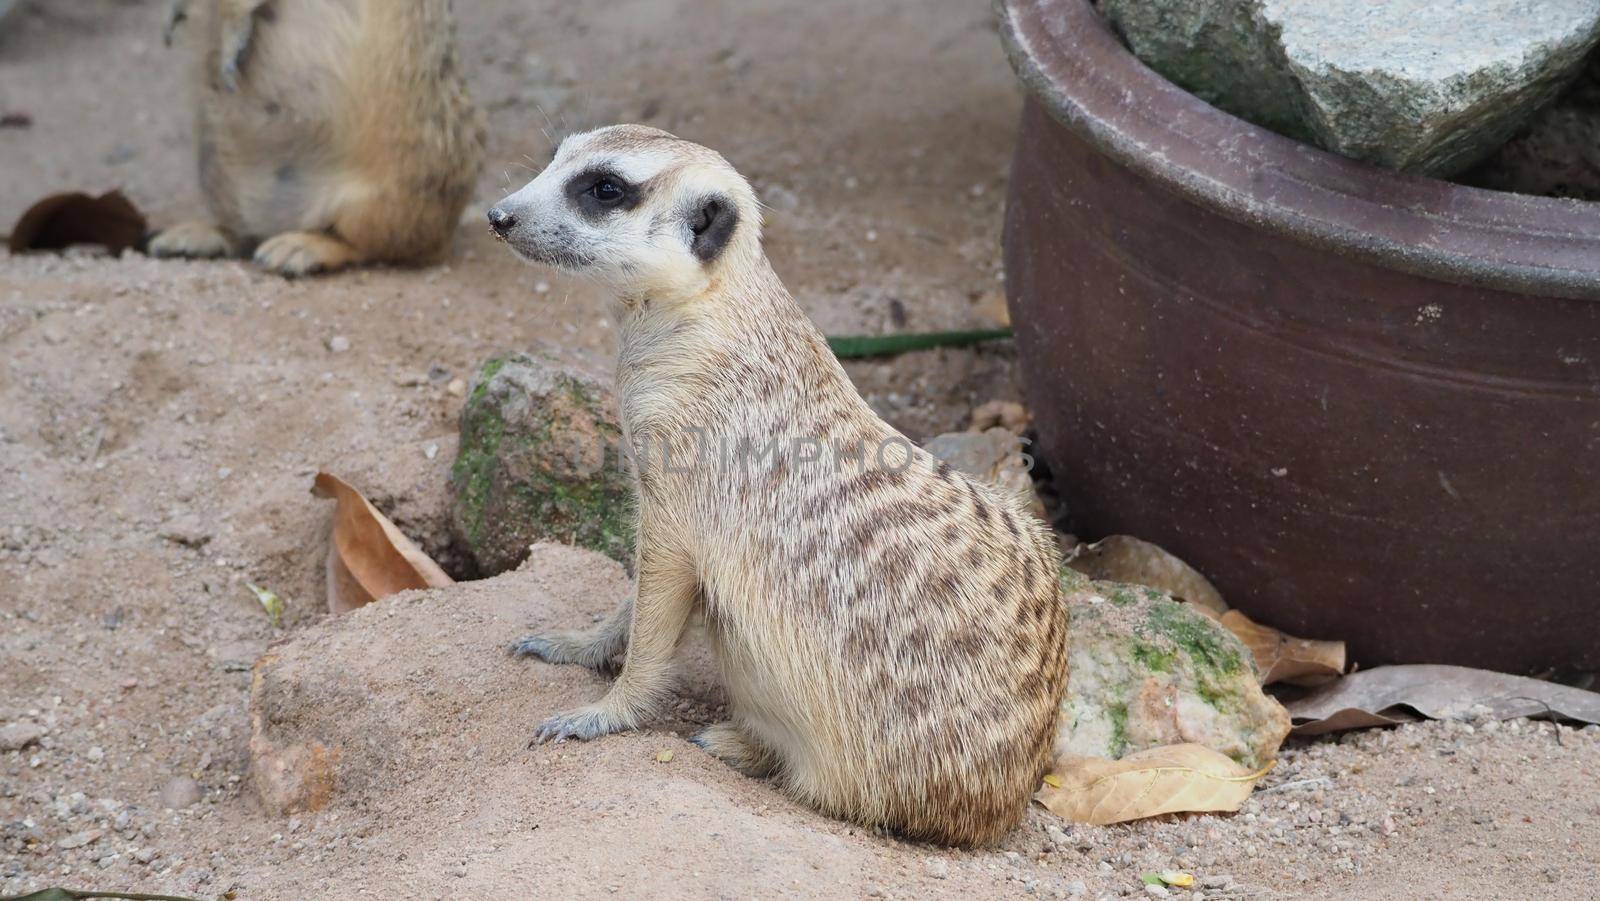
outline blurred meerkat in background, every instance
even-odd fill
[[[175,0],[168,36],[183,19],[196,46],[198,172],[212,218],[178,223],[155,236],[147,248],[153,256],[206,258],[251,254],[258,265],[291,277],[369,262],[424,264],[444,256],[482,164],[487,123],[468,95],[458,67],[450,0]]]

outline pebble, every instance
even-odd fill
[[[351,343],[347,336],[340,335],[335,335],[328,339],[327,345],[328,350],[334,353],[343,353],[348,351],[351,347]]]
[[[200,785],[193,779],[186,777],[175,777],[166,783],[161,792],[161,801],[165,807],[177,810],[187,808],[200,801],[203,793]]]
[[[93,762],[98,762],[102,760],[104,756],[104,752],[102,748],[98,746],[91,746],[86,753],[87,759]]]
[[[926,872],[931,877],[937,879],[946,879],[949,875],[949,865],[947,861],[942,858],[935,857],[928,860],[925,865]]]
[[[47,734],[47,730],[35,724],[22,722],[15,722],[0,727],[0,752],[21,750],[36,742]]]
[[[1082,881],[1074,881],[1067,884],[1065,888],[1067,895],[1074,897],[1085,895],[1087,891],[1086,883]]]
[[[71,834],[56,843],[57,848],[63,850],[70,850],[86,846],[98,840],[103,833],[99,830],[87,830]]]
[[[447,392],[454,396],[463,396],[466,392],[466,382],[462,379],[458,377],[450,381],[446,387]]]
[[[1144,894],[1155,897],[1167,897],[1171,894],[1164,886],[1152,884],[1148,884],[1144,886]]]

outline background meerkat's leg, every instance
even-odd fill
[[[741,773],[754,778],[765,778],[777,771],[779,761],[776,753],[760,744],[744,730],[732,722],[724,722],[709,727],[696,734],[691,740],[695,744]]]
[[[156,257],[212,258],[233,256],[238,251],[234,241],[213,223],[201,220],[190,220],[172,226],[162,231],[150,240],[147,247],[147,254]]]
[[[219,0],[217,12],[221,37],[217,74],[226,89],[235,90],[247,61],[254,36],[258,13],[267,5],[268,0]]]
[[[258,246],[253,257],[256,264],[287,277],[296,277],[314,273],[331,271],[362,262],[365,257],[349,244],[331,235],[318,232],[297,231],[281,233],[268,239]]]
[[[512,644],[511,653],[516,656],[532,656],[551,664],[577,664],[599,671],[614,672],[619,668],[616,658],[626,651],[634,604],[634,596],[629,595],[605,621],[592,629],[533,634]]]
[[[686,556],[670,552],[640,552],[638,587],[634,601],[624,668],[604,698],[593,705],[556,715],[541,723],[534,740],[586,739],[635,727],[654,713],[670,692],[672,681],[672,657],[700,592],[693,565]]]

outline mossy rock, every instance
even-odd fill
[[[1160,591],[1144,586],[1095,581],[1064,567],[1061,581],[1071,614],[1068,690],[1062,704],[1056,752],[1115,759],[1149,747],[1189,742],[1206,745],[1254,770],[1274,758],[1291,725],[1284,707],[1261,690],[1250,653],[1240,640],[1217,622]]]
[[[558,541],[588,548],[631,564],[634,535],[634,488],[623,458],[615,399],[600,381],[573,368],[523,353],[496,356],[481,366],[461,413],[459,452],[451,473],[452,527],[482,575],[494,575],[515,568],[537,541]]]

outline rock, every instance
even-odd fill
[[[538,679],[570,679],[569,694],[560,700],[536,697],[528,680],[536,663],[507,655],[505,648],[528,633],[530,616],[546,622],[566,616],[564,626],[584,625],[628,595],[630,583],[621,565],[593,552],[552,544],[540,544],[519,571],[436,590],[400,592],[338,617],[328,618],[269,649],[253,670],[250,702],[249,781],[265,808],[274,815],[318,810],[337,802],[387,798],[399,781],[423,773],[452,773],[441,761],[464,760],[472,745],[484,747],[483,757],[450,777],[459,780],[468,772],[482,775],[508,755],[521,754],[538,719],[558,703],[569,704],[580,694],[596,696],[580,667],[545,667]],[[525,766],[518,761],[514,778],[526,778]]]
[[[1593,57],[1578,80],[1556,101],[1538,113],[1530,123],[1479,167],[1461,177],[1462,183],[1504,191],[1600,201],[1600,57]]]
[[[1263,0],[1100,0],[1099,9],[1140,59],[1169,80],[1215,106],[1260,125],[1303,141],[1313,138],[1295,103],[1297,89],[1287,72],[1273,63],[1273,45],[1255,21]]]
[[[1212,619],[1152,588],[1092,580],[1063,566],[1062,583],[1071,612],[1068,689],[1064,701],[1055,752],[1116,759],[1136,750],[1190,741],[1206,745],[1254,770],[1272,760],[1290,728],[1290,718],[1282,705],[1261,691],[1249,652],[1235,636]]]
[[[266,648],[266,642],[262,640],[245,640],[223,642],[209,649],[209,653],[224,672],[248,672]]]
[[[351,343],[348,337],[341,335],[334,335],[327,340],[327,347],[330,352],[337,354],[347,352],[351,347]]]
[[[1177,556],[1154,544],[1127,535],[1113,535],[1092,544],[1077,544],[1066,556],[1066,565],[1095,580],[1130,583],[1152,587],[1192,604],[1219,617],[1229,609],[1224,599],[1208,579]]]
[[[939,434],[923,445],[926,451],[955,468],[1025,500],[1032,511],[1041,519],[1045,518],[1044,508],[1035,491],[1029,469],[1030,461],[1023,452],[1024,448],[1018,436],[1005,428],[997,426],[981,432],[959,432]]]
[[[176,777],[166,782],[161,791],[161,802],[164,807],[176,810],[185,809],[199,802],[203,795],[203,790],[197,781],[187,777]]]
[[[94,829],[77,832],[56,841],[56,848],[63,850],[70,850],[86,846],[97,841],[103,834],[101,830]]]
[[[492,358],[481,368],[460,416],[460,444],[451,476],[453,531],[484,575],[510,571],[526,556],[530,544],[548,539],[590,548],[623,562],[631,559],[633,539],[633,486],[624,463],[614,398],[602,383],[585,373],[521,353]]]
[[[1019,435],[1023,433],[1031,422],[1031,415],[1023,404],[1012,401],[991,400],[972,410],[969,427],[969,431],[981,432],[998,426]]]
[[[1140,58],[1178,84],[1227,111],[1299,139],[1309,139],[1331,151],[1403,171],[1439,176],[1456,175],[1488,157],[1571,81],[1600,36],[1600,0],[1393,0],[1383,3],[1355,0],[1103,0],[1101,7]]]
[[[13,722],[0,727],[0,752],[21,750],[35,743],[47,734],[47,730],[43,727],[27,722]]]
[[[179,517],[162,526],[158,533],[159,537],[174,544],[195,549],[201,548],[213,538],[211,532],[202,526],[195,517]]]
[[[947,879],[950,874],[950,870],[948,862],[944,858],[935,857],[927,860],[925,864],[925,870],[930,877],[937,879]]]

